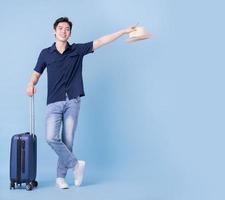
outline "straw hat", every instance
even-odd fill
[[[135,27],[135,30],[129,33],[129,37],[126,41],[127,43],[131,43],[137,41],[146,39],[150,38],[151,34],[143,27],[142,27],[138,26],[140,27]]]

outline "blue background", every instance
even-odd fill
[[[224,129],[225,112],[224,77],[224,47],[225,43],[224,12],[224,2],[219,0],[209,1],[144,0],[134,1],[123,0],[105,1],[101,0],[89,1],[74,1],[70,0],[60,1],[47,1],[10,0],[0,2],[0,36],[1,40],[0,59],[1,72],[0,77],[0,132],[1,136],[0,149],[0,199],[38,199],[42,198],[57,199],[67,198],[84,199],[120,199],[189,200],[224,199],[225,166],[224,155]],[[87,160],[87,169],[83,187],[78,188],[72,187],[68,190],[60,190],[54,187],[57,157],[46,143],[44,136],[44,120],[46,104],[46,71],[38,83],[35,100],[36,116],[36,133],[38,137],[38,174],[39,188],[31,192],[20,190],[9,191],[9,157],[10,139],[13,134],[29,131],[29,99],[25,94],[26,86],[40,51],[54,42],[52,25],[57,17],[68,16],[74,24],[70,42],[87,42],[139,22],[154,34],[152,39],[130,44],[125,43],[127,35],[85,57],[83,72],[86,96],[82,100],[78,129],[76,133],[74,150],[78,158]],[[71,172],[68,172],[67,180],[71,185],[73,181]]]

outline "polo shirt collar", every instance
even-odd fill
[[[56,45],[55,41],[51,47],[50,46],[50,51],[51,53],[55,51],[57,51],[56,47],[55,43]],[[67,45],[65,51],[70,50],[71,50],[72,46],[67,42]]]

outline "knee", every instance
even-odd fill
[[[59,139],[58,139],[51,137],[46,137],[46,142],[50,145],[54,144],[55,143],[59,142]]]
[[[50,138],[46,138],[46,140],[47,144],[51,145],[53,141],[54,140]]]

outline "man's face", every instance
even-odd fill
[[[60,22],[57,26],[55,31],[54,29],[54,35],[55,33],[56,40],[63,42],[66,42],[69,38],[71,34],[70,27],[68,23],[66,22]]]

